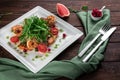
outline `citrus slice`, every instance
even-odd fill
[[[56,7],[57,13],[60,17],[68,17],[70,14],[70,12],[66,6],[60,3],[57,3]]]

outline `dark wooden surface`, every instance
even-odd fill
[[[117,27],[117,29],[113,35],[112,35],[110,39],[107,47],[104,54],[105,56],[104,60],[103,60],[99,66],[98,70],[89,74],[84,75],[77,78],[76,80],[120,80],[120,0],[0,0],[0,13],[12,12],[13,14],[5,16],[0,19],[0,28],[1,28],[15,19],[19,17],[36,6],[41,6],[46,9],[55,14],[56,14],[56,9],[55,7],[58,2],[63,4],[67,6],[67,7],[71,7],[78,10],[82,7],[80,6],[86,5],[90,8],[89,9],[97,8],[101,8],[104,5],[106,5],[107,8],[111,10],[111,25]],[[58,56],[54,59],[59,60],[70,59],[75,56],[76,56],[80,45],[85,36],[84,34],[81,38],[76,41],[70,46],[65,50]],[[66,20],[66,21],[84,32],[83,26],[80,21],[74,13],[71,13],[70,17]],[[16,60],[12,55],[3,48],[0,45],[0,57],[8,58]],[[66,78],[65,78],[61,78],[58,80],[70,80]]]

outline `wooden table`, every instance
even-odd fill
[[[117,29],[113,35],[112,35],[110,39],[107,47],[104,54],[105,56],[104,60],[103,60],[99,66],[98,70],[89,74],[78,77],[76,80],[112,80],[120,80],[120,0],[0,0],[0,13],[12,12],[14,14],[3,16],[0,20],[1,20],[0,25],[1,28],[15,19],[19,17],[36,6],[41,6],[46,9],[55,14],[56,14],[56,9],[55,7],[58,2],[63,4],[67,6],[67,7],[71,7],[78,10],[82,7],[80,6],[86,5],[90,8],[89,9],[97,8],[101,8],[104,5],[106,5],[107,8],[111,10],[111,23],[112,27],[115,26],[117,27]],[[76,41],[66,49],[57,57],[56,56],[55,60],[59,60],[70,59],[75,56],[76,56],[80,45],[82,41],[85,36],[86,35],[82,35],[84,36]],[[72,13],[71,14],[70,16],[66,21],[84,32],[83,26],[80,21],[77,17],[76,14]],[[3,48],[0,45],[0,57],[8,58],[16,60],[12,55]],[[66,78],[65,78],[61,78],[58,80],[70,80]]]

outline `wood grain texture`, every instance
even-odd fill
[[[12,12],[13,14],[5,16],[4,15],[1,19],[0,17],[1,22],[0,23],[0,28],[1,28],[9,23],[22,15],[33,8],[37,6],[41,6],[44,8],[57,15],[56,10],[56,3],[62,3],[68,7],[75,8],[73,9],[79,10],[84,5],[88,5],[89,9],[89,10],[95,8],[100,8],[104,5],[106,5],[106,8],[110,9],[111,13],[111,27],[117,27],[117,29],[114,33],[110,38],[109,42],[104,53],[105,58],[104,59],[99,66],[99,68],[95,71],[91,73],[84,75],[81,76],[76,79],[77,80],[114,80],[120,80],[120,8],[120,0],[1,0],[0,3],[0,13]],[[68,60],[72,58],[77,55],[78,51],[79,48],[81,43],[85,36],[85,34],[82,37],[76,41],[66,49],[58,56],[54,59],[57,60]],[[85,33],[84,30],[84,27],[81,22],[78,18],[75,13],[71,13],[70,17],[64,20],[66,21]],[[2,47],[0,45],[0,57],[13,59],[14,60],[18,60],[15,58],[7,51]],[[59,80],[70,80],[66,78],[59,78],[61,79],[56,79]]]
[[[1,20],[3,21],[0,23],[0,27],[4,26],[5,25],[18,18],[19,17],[29,11],[29,10],[25,10],[25,12],[20,13],[18,12],[18,13],[13,12],[13,14],[10,15],[10,16],[4,16],[4,17],[3,16]],[[81,23],[77,16],[75,13],[71,13],[69,18],[65,19],[68,23],[72,24],[73,26],[82,26],[82,24]],[[120,17],[120,12],[111,12],[111,25],[114,25],[114,26],[120,26],[120,18],[119,18]],[[56,12],[53,13],[57,15]],[[8,12],[12,12],[12,11],[8,11]],[[6,11],[4,12],[5,13]],[[17,12],[17,11],[16,12]],[[18,14],[19,13],[19,14]]]

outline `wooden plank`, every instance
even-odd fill
[[[108,44],[105,51],[104,55],[105,55],[104,61],[120,61],[120,43],[108,43]]]
[[[16,58],[12,56],[9,52],[2,47],[0,45],[0,58],[6,58],[14,60],[18,60]]]
[[[120,66],[120,62],[102,62],[101,68],[100,66],[99,69],[94,72],[88,74],[83,76],[81,76],[76,80],[89,80],[87,79],[92,80],[119,80],[120,78],[120,73],[119,75],[120,71],[120,67],[118,66]]]
[[[17,12],[15,11],[19,11],[23,10],[21,11],[32,8],[39,5],[40,6],[41,6],[51,11],[52,12],[56,11],[55,10],[56,3],[58,3],[58,2],[63,4],[67,6],[68,7],[72,7],[79,10],[80,9],[82,5],[88,5],[90,10],[91,9],[92,9],[96,7],[96,8],[100,8],[104,5],[108,6],[106,7],[112,10],[110,11],[120,11],[120,10],[116,8],[119,7],[120,1],[118,0],[104,0],[106,1],[102,0],[97,1],[93,0],[85,0],[87,1],[81,0],[39,0],[41,1],[37,0],[35,1],[29,0],[29,1],[27,0],[23,1],[25,0],[14,1],[16,0],[11,1],[7,0],[9,1],[0,1],[0,5],[1,9],[0,10],[2,9],[2,11],[6,11],[7,10]],[[4,6],[4,10],[3,8]],[[98,4],[99,3],[101,4]]]
[[[89,80],[87,79],[92,80],[119,80],[120,78],[120,69],[119,65],[120,67],[120,62],[103,62],[102,62],[100,67],[99,65],[99,68],[95,71],[91,73],[82,75],[83,76],[79,76],[76,80]],[[59,79],[56,80],[69,80],[71,79],[63,78],[59,78]]]
[[[2,17],[1,19],[2,23],[1,21],[0,26],[3,26],[7,24],[16,19],[24,14],[24,13],[19,14],[13,13],[13,14]],[[74,26],[82,26],[82,24],[80,20],[75,13],[71,13],[70,17],[65,19],[63,19]],[[120,23],[120,18],[117,17],[120,17],[120,14],[119,16],[120,12],[111,12],[111,25],[120,25],[119,21]],[[58,15],[55,13],[54,13],[54,14]],[[26,12],[27,12],[27,11],[26,10]]]

